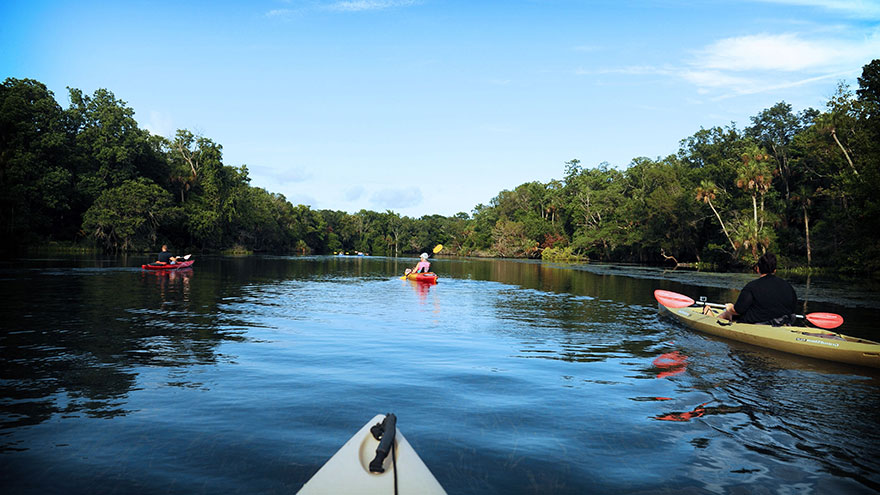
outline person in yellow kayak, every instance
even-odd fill
[[[427,253],[422,253],[420,256],[420,262],[408,273],[426,273],[430,271],[430,262],[427,261],[429,256]]]
[[[158,260],[153,264],[175,264],[178,258],[171,255],[168,249],[167,245],[162,245],[161,251],[158,255]]]
[[[769,252],[760,257],[755,267],[759,278],[746,284],[737,299],[736,303],[727,303],[724,310],[719,317],[720,319],[733,320],[744,323],[767,324],[775,326],[790,325],[796,321],[795,309],[797,301],[797,296],[793,287],[786,281],[776,276],[777,260],[775,255]]]

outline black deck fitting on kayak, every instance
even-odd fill
[[[378,423],[371,428],[371,432],[376,439],[381,440],[376,450],[376,455],[369,465],[369,472],[382,473],[386,470],[383,467],[384,461],[388,454],[391,450],[396,436],[396,416],[392,413],[388,413],[382,423]]]

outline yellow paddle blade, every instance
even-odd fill
[[[440,252],[443,248],[443,244],[439,244],[433,249],[433,253],[436,254]]]

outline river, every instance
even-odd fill
[[[721,302],[733,299],[749,274],[708,274],[632,266],[544,264],[532,261],[441,258],[432,261],[440,283],[427,285],[398,279],[417,260],[373,257],[197,257],[193,269],[169,275],[140,270],[146,258],[34,258],[0,262],[0,294],[4,306],[0,334],[2,409],[0,413],[0,482],[8,494],[294,493],[364,423],[378,413],[395,412],[402,432],[447,491],[454,494],[585,493],[876,493],[880,488],[880,371],[782,354],[696,333],[659,317],[651,292],[659,287]],[[844,333],[879,340],[880,287],[869,282],[793,278],[804,311],[831,311],[845,316]]]

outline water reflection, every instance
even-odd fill
[[[193,269],[156,273],[133,269],[110,269],[71,267],[53,267],[46,269],[5,269],[6,282],[0,286],[0,295],[9,309],[0,324],[0,377],[0,391],[3,407],[0,417],[0,429],[10,429],[42,423],[57,415],[67,418],[75,417],[108,418],[123,416],[131,412],[127,405],[129,395],[137,386],[138,366],[176,367],[217,362],[216,348],[221,340],[239,338],[228,321],[222,322],[216,313],[216,300],[212,290],[192,291]],[[12,444],[3,444],[0,448],[19,448]]]
[[[678,351],[672,351],[661,355],[654,359],[652,363],[655,367],[663,370],[657,374],[656,378],[664,378],[677,375],[686,371],[687,365],[687,357]]]
[[[706,412],[705,406],[709,403],[708,402],[696,406],[693,410],[685,412],[674,412],[656,416],[655,419],[663,421],[669,421],[684,422],[689,421],[692,419],[702,417]]]
[[[48,478],[71,484],[70,493],[111,485],[107,492],[195,492],[288,493],[303,483],[350,435],[365,414],[394,409],[405,423],[407,436],[450,493],[639,493],[789,491],[857,492],[877,489],[880,472],[876,454],[879,386],[874,375],[805,358],[789,357],[692,332],[658,318],[651,291],[664,281],[626,269],[546,265],[529,261],[436,259],[432,264],[442,277],[436,286],[398,280],[412,260],[330,257],[201,258],[193,270],[160,275],[123,267],[43,265],[3,272],[0,294],[14,309],[0,324],[1,449],[16,493],[48,493]],[[33,476],[40,465],[52,466],[52,477]]]
[[[168,302],[173,297],[176,301],[178,297],[183,301],[188,302],[190,291],[190,280],[194,274],[194,270],[191,266],[183,269],[164,271],[142,271],[142,277],[146,280],[154,279],[159,290],[159,295],[163,301]]]
[[[420,301],[424,302],[431,290],[435,283],[428,283],[411,280],[407,279],[406,281],[413,289],[419,297]]]

